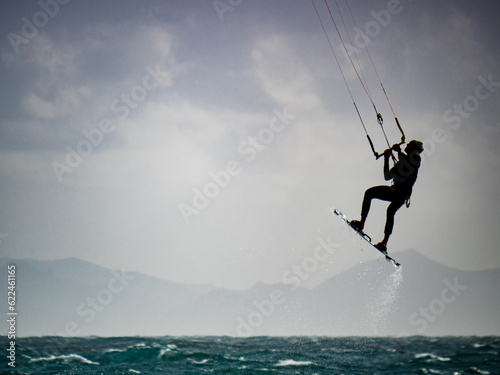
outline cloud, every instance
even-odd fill
[[[437,11],[422,4],[415,3],[415,18],[406,19],[397,25],[398,31],[389,41],[387,47],[396,46],[397,51],[401,51],[405,61],[400,66],[405,68],[403,73],[408,81],[414,81],[417,86],[427,85],[427,101],[432,100],[445,105],[469,88],[478,75],[490,72],[493,66],[491,51],[482,41],[481,33],[478,24],[479,20],[471,18],[464,8],[457,7],[452,3],[448,3]],[[417,94],[421,90],[412,90]],[[399,60],[398,54],[394,57]]]
[[[7,107],[12,120],[4,126],[4,132],[8,132],[9,144],[2,143],[10,149],[28,144],[34,145],[38,142],[34,138],[38,135],[47,133],[52,136],[44,137],[44,144],[53,146],[57,152],[78,141],[81,136],[81,129],[93,129],[103,117],[116,116],[110,108],[112,103],[142,83],[148,68],[159,71],[162,79],[155,81],[159,88],[155,93],[149,93],[149,102],[160,91],[172,87],[176,75],[184,69],[181,64],[177,64],[172,49],[174,38],[168,27],[147,27],[139,23],[124,34],[124,24],[110,25],[97,25],[92,34],[83,26],[83,38],[79,24],[61,40],[41,31],[20,54],[15,55],[12,51],[3,52],[2,58],[3,74],[10,75],[9,79],[16,83],[10,87],[7,99],[13,104]],[[10,126],[14,121],[29,122],[29,126]],[[38,131],[28,131],[36,126],[40,127]],[[14,111],[16,107],[21,111]]]
[[[23,254],[45,257],[79,256],[116,267],[116,262],[187,282],[212,281],[228,285],[248,285],[257,280],[275,280],[293,256],[301,260],[320,231],[323,236],[332,232],[329,205],[336,205],[352,217],[359,212],[364,189],[383,182],[381,161],[375,161],[352,103],[310,3],[289,7],[284,15],[282,4],[261,1],[250,7],[241,5],[221,23],[211,4],[157,2],[156,8],[130,1],[119,7],[103,2],[91,7],[74,1],[16,56],[10,46],[2,46],[1,78],[7,88],[0,94],[4,104],[0,127],[1,167],[7,188],[2,190],[2,201],[24,203],[22,213],[8,202],[2,229],[13,239],[22,238]],[[408,138],[428,139],[439,126],[449,135],[424,161],[410,210],[399,211],[393,245],[398,250],[415,244],[425,252],[451,259],[445,248],[464,248],[454,226],[464,206],[480,212],[481,207],[490,207],[488,220],[498,222],[492,209],[499,177],[492,169],[498,164],[498,92],[483,102],[456,130],[443,120],[444,112],[474,93],[478,76],[500,78],[496,65],[498,50],[485,42],[484,17],[461,7],[427,2],[407,2],[403,11],[370,44],[370,51]],[[182,219],[177,205],[191,202],[194,188],[202,188],[210,179],[210,173],[223,170],[230,159],[239,161],[243,170],[189,226]],[[53,160],[64,162],[68,147],[75,149],[85,138],[83,131],[95,129],[103,118],[112,118],[115,127],[60,184],[51,167]],[[284,110],[296,116],[250,163],[237,151],[240,145],[270,125],[275,110]],[[346,75],[378,152],[386,146],[381,130],[351,68]],[[162,81],[125,112],[114,112],[111,104],[140,91],[148,67],[166,72]],[[386,208],[378,201],[370,218],[374,237],[381,233]],[[388,139],[395,142],[400,136],[387,108],[383,111]],[[470,226],[470,243],[483,238]],[[349,267],[352,259],[347,256],[338,267]],[[382,91],[376,92],[378,100],[385,101]],[[463,219],[460,233],[466,233]]]
[[[21,106],[30,118],[43,120],[54,119],[61,117],[67,117],[76,111],[81,110],[81,103],[83,99],[89,98],[90,94],[90,88],[82,87],[78,89],[68,88],[58,91],[52,101],[42,99],[39,95],[34,92],[30,92],[21,103]]]
[[[257,77],[259,78],[266,93],[279,104],[293,107],[296,111],[309,110],[318,105],[318,98],[314,91],[313,80],[310,70],[301,57],[296,54],[289,44],[288,40],[283,36],[276,34],[257,40],[251,53]]]

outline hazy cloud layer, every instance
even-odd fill
[[[311,2],[246,1],[221,15],[210,2],[120,1],[68,1],[46,1],[50,9],[29,1],[4,1],[0,7],[0,79],[2,83],[0,122],[0,204],[2,209],[0,232],[10,234],[0,245],[1,255],[47,259],[75,256],[113,268],[123,267],[178,281],[208,283],[240,288],[261,281],[278,282],[282,271],[311,253],[317,237],[331,235],[341,245],[324,278],[354,266],[359,245],[350,241],[341,223],[328,212],[334,205],[350,216],[358,216],[365,188],[383,183],[382,161],[375,161]],[[500,267],[496,237],[499,218],[499,136],[500,80],[497,20],[500,10],[496,1],[399,1],[398,11],[387,18],[390,1],[350,2],[362,32],[374,22],[368,48],[408,138],[425,140],[426,151],[410,208],[398,211],[390,252],[412,248],[446,265],[467,269]],[[323,2],[316,1],[370,134],[379,152],[386,146],[370,104],[344,56]],[[393,144],[401,137],[365,53],[357,54]],[[366,228],[377,241],[382,235],[386,205],[375,201]],[[195,214],[183,216],[180,205],[190,206]],[[360,32],[348,23],[352,37]],[[378,256],[366,251],[366,260]]]

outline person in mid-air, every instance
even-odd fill
[[[362,231],[369,211],[372,198],[378,199],[391,202],[388,207],[384,233],[385,233],[384,239],[374,246],[381,251],[387,254],[387,244],[393,229],[395,212],[405,203],[409,206],[409,199],[411,195],[413,186],[417,178],[421,160],[420,154],[423,150],[423,143],[417,140],[412,140],[407,145],[403,153],[398,143],[391,148],[384,151],[384,177],[386,181],[393,179],[393,186],[377,186],[367,189],[364,195],[360,220],[353,220],[348,223],[357,231]],[[389,159],[392,154],[392,150],[398,152],[398,157],[399,161],[389,170]]]

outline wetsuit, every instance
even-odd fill
[[[384,233],[391,234],[394,226],[394,216],[397,211],[409,198],[412,192],[412,188],[417,178],[421,160],[420,155],[416,152],[412,152],[408,155],[403,152],[399,151],[398,155],[399,160],[393,168],[389,169],[389,159],[387,156],[384,161],[384,177],[386,181],[393,179],[393,186],[376,186],[366,190],[363,201],[361,216],[363,221],[367,217],[372,199],[378,199],[391,202],[387,210],[387,215]]]

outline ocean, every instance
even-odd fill
[[[394,338],[362,337],[333,338],[327,337],[256,337],[244,338],[222,337],[168,337],[71,338],[49,337],[17,338],[15,344],[15,367],[9,367],[7,355],[2,356],[1,374],[181,374],[456,374],[500,374],[500,337],[442,337],[432,338],[419,336]],[[9,340],[4,335],[0,340],[2,346],[8,354]]]

